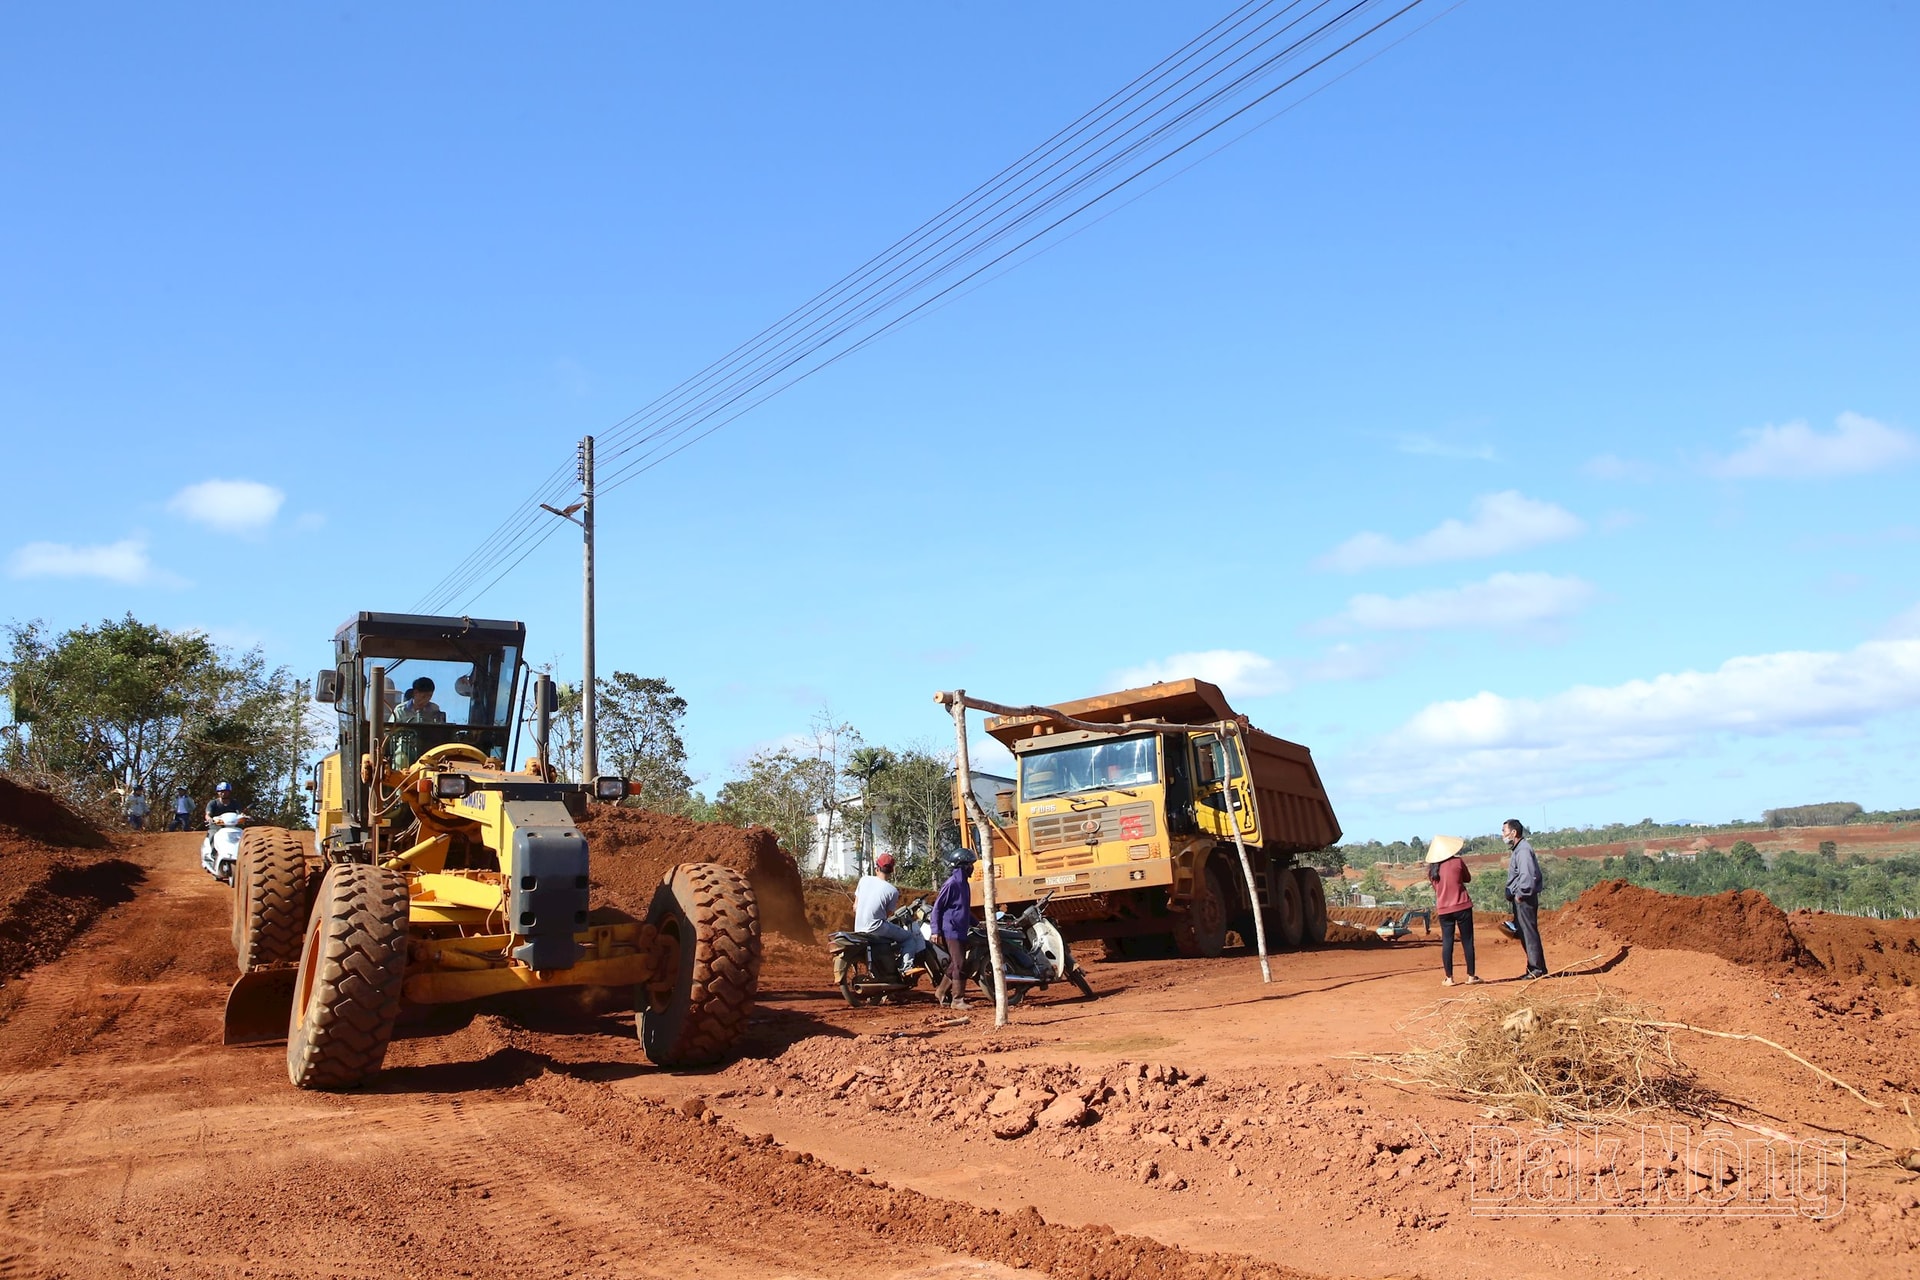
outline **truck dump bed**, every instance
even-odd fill
[[[1217,686],[1199,679],[1171,681],[1051,706],[1054,710],[1076,719],[1123,728],[1128,721],[1156,720],[1189,725],[1201,732],[1223,720],[1239,720],[1251,768],[1264,847],[1273,852],[1303,853],[1327,847],[1339,841],[1342,833],[1307,747],[1255,729],[1234,712]],[[1009,747],[1030,736],[1045,722],[1035,717],[991,717],[985,721],[986,732]]]

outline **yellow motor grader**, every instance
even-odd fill
[[[264,826],[247,829],[235,868],[232,929],[241,974],[225,1008],[228,1044],[286,1041],[289,1078],[299,1088],[350,1089],[377,1073],[402,1010],[520,992],[592,987],[632,990],[640,1039],[649,1058],[664,1066],[699,1066],[725,1058],[742,1036],[754,999],[761,953],[757,906],[745,877],[716,863],[678,865],[660,883],[643,922],[608,910],[589,912],[589,843],[576,825],[590,799],[618,801],[629,789],[619,776],[578,784],[556,780],[546,758],[552,682],[525,678],[523,623],[361,611],[335,635],[335,665],[320,672],[314,695],[338,711],[339,748],[315,766],[316,829],[309,845],[303,834]],[[536,723],[532,755],[525,769],[511,770],[523,698],[532,700]]]

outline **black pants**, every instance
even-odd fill
[[[1544,974],[1547,970],[1538,924],[1539,901],[1537,894],[1513,898],[1514,918],[1520,932],[1527,959],[1528,972],[1532,974]]]
[[[1443,970],[1445,977],[1452,978],[1454,971],[1453,961],[1455,936],[1457,930],[1464,956],[1466,974],[1470,977],[1476,974],[1472,913],[1470,909],[1439,915],[1440,922]]]

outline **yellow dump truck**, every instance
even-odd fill
[[[1211,683],[1190,678],[1050,706],[1062,716],[1112,729],[1069,728],[1041,715],[1000,715],[986,720],[986,731],[1015,754],[1016,787],[999,793],[993,839],[997,902],[1010,905],[1053,893],[1048,911],[1071,940],[1103,939],[1124,951],[1135,940],[1170,937],[1181,955],[1218,956],[1231,929],[1252,942],[1254,911],[1262,911],[1269,949],[1284,950],[1325,941],[1327,912],[1322,878],[1301,856],[1334,845],[1342,834],[1308,749],[1253,728]],[[1256,893],[1251,901],[1239,863],[1234,823],[1250,857]]]

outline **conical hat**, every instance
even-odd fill
[[[1448,835],[1437,835],[1429,843],[1425,859],[1427,863],[1439,863],[1460,853],[1465,841],[1460,837]]]

